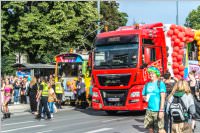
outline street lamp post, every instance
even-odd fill
[[[97,34],[101,33],[100,32],[100,27],[99,29],[100,25],[100,0],[98,0],[97,3],[98,16],[98,23],[97,21],[98,27]]]
[[[178,13],[179,9],[179,0],[176,0],[176,23],[178,26],[179,22],[179,11]]]

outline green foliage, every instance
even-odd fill
[[[186,19],[186,24],[185,25],[194,29],[200,29],[200,6],[197,6],[199,7],[195,10],[191,11]]]
[[[115,30],[119,27],[121,26],[125,26],[128,20],[127,17],[128,17],[127,13],[120,12],[118,9],[119,8],[119,4],[114,1],[105,1],[101,2],[101,11],[100,9],[102,16],[101,20],[103,21],[107,21],[108,23],[108,27],[109,31],[114,30]]]
[[[1,4],[1,30],[1,44],[1,48],[2,56],[6,57],[10,56],[10,54],[15,52],[26,53],[28,56],[30,63],[38,63],[42,62],[47,63],[54,61],[54,56],[62,52],[66,52],[69,48],[80,49],[90,49],[96,34],[95,29],[96,31],[95,22],[98,18],[96,3],[95,1],[87,1],[81,2],[71,1],[26,1],[22,2],[18,1],[3,1]],[[102,20],[108,21],[110,25],[109,29],[112,30],[122,25],[125,25],[127,21],[127,15],[118,11],[118,4],[115,2],[101,2],[102,16]],[[2,65],[7,65],[11,66],[11,64],[4,64],[9,62],[4,61]]]
[[[5,56],[5,55],[1,57],[1,73],[4,74],[12,74],[10,75],[14,74],[14,69],[11,65],[12,64],[13,65],[16,61],[15,55],[13,53],[9,53],[9,54]],[[8,65],[9,63],[10,65]]]

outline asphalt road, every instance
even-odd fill
[[[1,132],[4,133],[142,133],[147,132],[147,130],[143,128],[144,112],[121,112],[114,116],[109,116],[103,111],[95,111],[91,109],[82,110],[80,109],[70,109],[72,110],[67,110],[59,112],[54,115],[54,119],[50,120],[36,120],[32,114],[28,113],[26,113],[18,115],[13,115],[11,119],[7,119],[1,122]],[[199,133],[200,129],[200,123],[198,120],[197,124],[197,128],[194,133]]]
[[[108,116],[105,112],[101,111],[95,111],[91,109],[83,110],[80,109],[76,110],[69,110],[61,112],[56,113],[53,120],[36,120],[33,115],[29,114],[22,115],[18,116],[14,116],[10,119],[7,119],[2,122],[2,127],[1,125],[2,131],[0,132],[5,133],[135,133],[146,132],[146,131],[143,127],[144,111],[143,113],[139,112],[133,112],[129,113],[125,112],[121,112],[118,114],[114,116]]]

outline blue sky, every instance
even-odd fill
[[[119,10],[128,14],[128,20],[127,25],[132,25],[134,21],[141,23],[142,22],[149,23],[162,22],[166,24],[170,24],[172,23],[176,24],[176,0],[118,0],[116,1],[120,4],[119,6]],[[179,0],[179,25],[183,25],[185,22],[185,20],[189,13],[190,12],[194,9],[197,9],[198,5],[200,5],[200,0]]]

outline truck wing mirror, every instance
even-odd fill
[[[140,67],[140,69],[146,68],[148,65],[145,63],[143,63]]]

